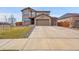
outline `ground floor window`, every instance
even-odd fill
[[[27,18],[23,18],[23,22],[31,21],[31,19]]]

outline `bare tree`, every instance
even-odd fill
[[[7,18],[8,17],[4,16],[5,20],[5,22],[7,22]]]
[[[9,21],[11,25],[11,27],[15,26],[16,19],[15,19],[13,15],[11,15],[10,14]]]
[[[2,16],[5,18],[1,19],[5,21],[2,22],[2,30],[5,31],[5,22],[7,22],[7,20],[6,16]]]

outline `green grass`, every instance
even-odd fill
[[[31,27],[27,26],[29,27],[13,27],[13,28],[8,30],[4,30],[3,33],[1,30],[0,35],[0,39],[13,39],[20,38],[24,38],[26,36],[27,37],[26,33],[28,33],[30,31]]]

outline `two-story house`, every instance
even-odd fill
[[[56,25],[56,18],[51,17],[50,15],[50,11],[37,11],[29,7],[26,8],[25,7],[22,11],[21,9],[22,13],[22,17],[23,25],[28,25],[25,23],[30,22],[30,24],[40,26],[47,26]]]

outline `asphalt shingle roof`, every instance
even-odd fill
[[[70,17],[79,17],[79,13],[67,13],[62,16],[58,18],[61,19],[62,19]]]

